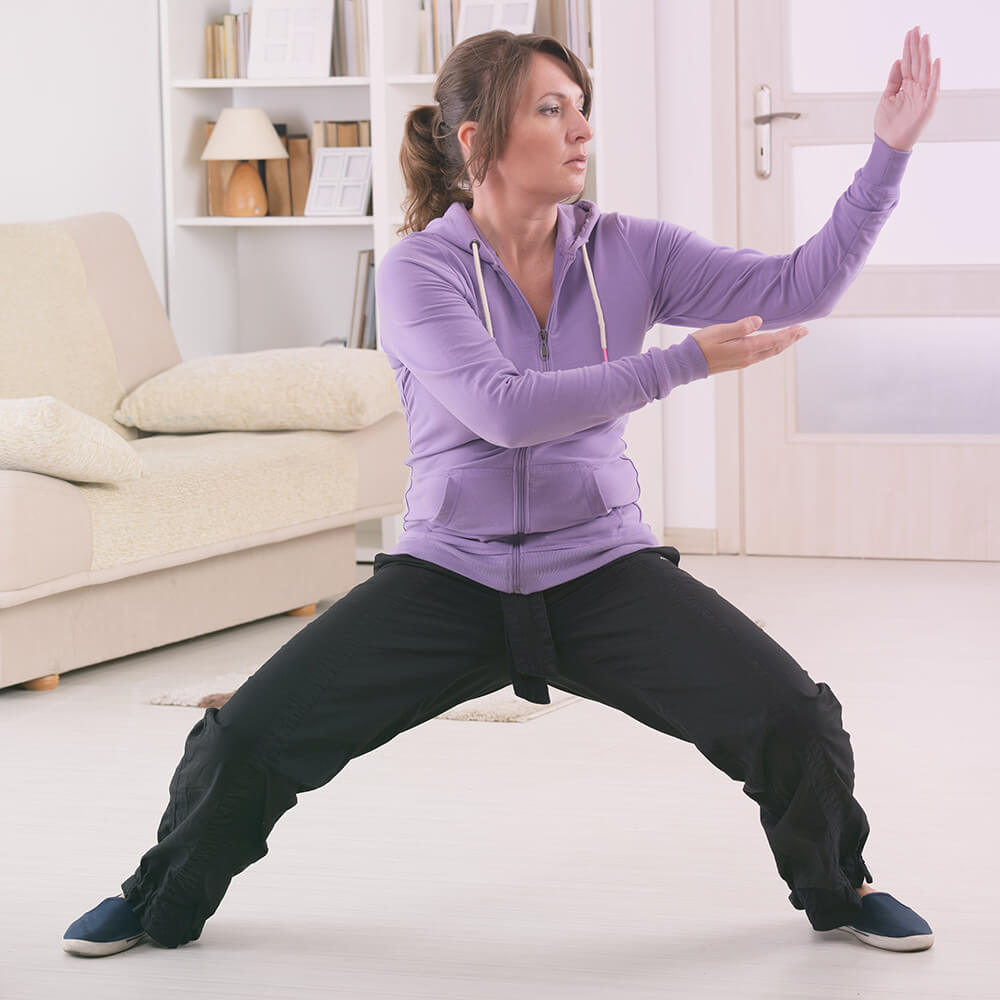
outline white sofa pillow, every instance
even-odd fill
[[[351,431],[373,424],[401,406],[391,366],[382,351],[336,347],[308,347],[204,357],[183,362],[147,380],[125,397],[114,416],[120,423],[152,432],[264,431],[305,429]]]
[[[126,441],[107,425],[52,396],[0,399],[0,469],[34,472],[76,482],[119,483],[140,478],[144,469],[140,456]]]

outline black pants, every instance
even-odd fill
[[[679,568],[677,550],[663,546],[628,555],[576,579],[533,595],[505,595],[419,558],[379,554],[372,579],[360,584],[293,637],[219,709],[208,709],[189,734],[158,832],[158,843],[143,856],[137,871],[121,886],[142,927],[159,943],[171,948],[197,938],[235,876],[267,853],[266,839],[280,815],[296,804],[298,794],[326,784],[351,760],[458,704],[511,684],[528,700],[548,701],[547,684],[616,708],[670,736],[692,743],[760,805],[760,820],[793,904],[821,931],[849,922],[861,911],[855,888],[871,877],[860,855],[870,828],[853,794],[853,756],[837,699],[825,684],[816,684],[784,650],[728,602]]]

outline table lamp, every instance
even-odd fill
[[[288,154],[266,112],[257,108],[224,108],[201,155],[201,160],[241,160],[233,171],[225,190],[223,201],[223,215],[243,217],[262,216],[267,215],[267,197],[257,169],[246,161],[251,160],[287,158]]]

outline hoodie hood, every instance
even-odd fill
[[[441,238],[458,249],[471,255],[473,241],[479,241],[479,253],[482,261],[498,268],[502,266],[496,253],[476,225],[465,205],[455,201],[441,217],[431,221],[423,231]],[[578,248],[585,245],[598,220],[600,213],[596,205],[588,200],[580,200],[573,204],[558,204],[556,254],[573,256]]]
[[[489,337],[494,338],[493,324],[482,271],[483,261],[501,272],[503,267],[496,253],[479,230],[466,207],[462,203],[456,202],[449,207],[444,216],[432,221],[424,230],[444,240],[464,253],[471,253],[474,259],[479,296]],[[582,200],[570,205],[558,204],[555,258],[565,263],[575,257],[577,248],[581,248],[600,333],[600,343],[604,362],[608,361],[606,328],[604,315],[593,274],[586,243],[597,222],[600,213],[592,202]]]

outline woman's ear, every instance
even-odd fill
[[[466,121],[461,124],[458,129],[456,134],[462,150],[465,162],[468,162],[472,153],[472,145],[475,133],[478,127],[478,123],[473,121]]]

